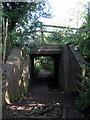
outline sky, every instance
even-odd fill
[[[41,20],[44,24],[55,25],[66,26],[79,28],[84,20],[84,18],[83,20],[85,9],[86,11],[85,6],[86,8],[88,4],[87,4],[90,0],[48,0],[52,9],[51,10],[53,16],[54,17],[50,19],[44,18],[46,19],[42,18]]]

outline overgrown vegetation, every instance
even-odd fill
[[[54,62],[52,57],[48,57],[47,55],[47,57],[43,56],[39,57],[36,57],[34,63],[34,72],[35,76],[39,76],[37,75],[39,74],[41,70],[47,70],[52,74],[50,75],[54,75]]]
[[[66,44],[75,46],[76,49],[80,51],[84,58],[86,59],[87,63],[87,67],[90,69],[90,16],[88,15],[86,15],[86,17],[85,21],[82,26],[81,26],[79,30],[67,29],[69,28],[63,29],[58,29],[53,32],[57,32],[61,34],[53,33],[49,34],[51,35],[46,36],[46,40],[45,42],[49,44]],[[86,71],[83,77],[83,74],[82,77],[79,83],[80,88],[77,100],[76,101],[77,107],[78,105],[79,110],[83,111],[85,114],[86,112],[87,118],[90,118],[90,70],[87,73],[87,69],[85,67],[85,71]],[[71,34],[73,35],[70,35]]]
[[[40,2],[4,2],[1,4],[3,12],[3,31],[3,41],[2,39],[3,47],[3,51],[4,49],[5,41],[6,43],[6,52],[5,54],[7,57],[9,53],[14,45],[17,45],[21,46],[26,47],[27,51],[31,51],[30,50],[29,48],[33,48],[40,44],[41,41],[40,37],[42,36],[38,33],[34,32],[31,31],[34,31],[40,28],[41,22],[39,19],[41,17],[50,17],[50,14],[46,8],[47,3],[44,1]],[[86,19],[82,26],[81,25],[80,30],[64,29],[58,29],[54,31],[59,33],[61,34],[52,33],[47,36],[44,35],[46,44],[71,44],[75,46],[81,53],[86,60],[87,60],[89,68],[90,60],[90,16],[86,15]],[[88,72],[86,72],[85,76],[83,76],[82,80],[80,81],[81,91],[80,89],[78,100],[77,98],[76,102],[80,110],[84,110],[82,111],[89,109],[90,111],[90,71]],[[37,57],[35,60],[35,64],[34,71],[36,76],[40,71],[42,69],[48,69],[53,75],[54,69],[52,58],[46,57]],[[5,38],[6,33],[4,33],[4,26],[6,29],[6,21],[8,24],[8,29],[7,34],[8,32],[7,38],[7,42]],[[30,33],[30,35],[27,35],[27,33]],[[7,21],[8,18],[8,23]]]
[[[2,29],[3,33],[2,35],[3,35],[2,39],[3,47],[4,52],[3,53],[3,55],[8,56],[8,55],[11,50],[13,46],[17,45],[21,46],[25,46],[27,44],[31,44],[29,43],[37,41],[37,35],[39,35],[35,32],[31,32],[34,31],[39,28],[37,27],[40,26],[41,22],[40,20],[39,22],[39,18],[41,17],[45,17],[46,18],[50,17],[49,7],[48,2],[43,0],[42,2],[2,2],[1,6],[2,6],[3,13],[2,17],[3,15],[3,22],[2,26],[3,30]],[[30,35],[25,35],[28,33],[30,33]],[[4,53],[5,52],[6,50],[6,53]]]
[[[81,53],[85,59],[89,62],[90,60],[90,30],[89,32],[87,28],[87,31],[79,30],[74,30],[66,29],[62,29],[60,30],[58,29],[55,31],[52,32],[58,32],[58,34],[56,33],[51,33],[50,35],[46,36],[46,38],[45,42],[49,44],[69,44],[70,45],[71,44],[75,46]],[[85,28],[86,30],[87,23],[88,25],[87,21],[81,26],[80,30],[81,29]]]
[[[85,64],[84,67],[82,74],[81,81],[78,83],[80,88],[79,93],[79,95],[77,99],[76,98],[76,103],[79,109],[84,112],[85,115],[87,115],[87,118],[90,118],[90,68],[89,67],[85,67]]]
[[[75,46],[81,53],[85,59],[89,62],[90,62],[90,10],[87,12],[83,14],[85,14],[84,17],[85,21],[83,23],[80,27],[79,29],[69,29],[69,27],[63,27],[56,29],[53,31],[55,33],[52,33],[46,36],[45,42],[51,44],[71,44]],[[57,31],[58,33],[58,34],[56,33]],[[90,9],[89,7],[88,9]],[[87,11],[87,8],[86,9]]]

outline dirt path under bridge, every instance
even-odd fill
[[[55,105],[62,106],[60,107],[61,111],[61,116],[56,116],[58,118],[83,118],[83,116],[78,110],[75,104],[75,102],[74,95],[71,93],[67,93],[61,92],[58,90],[57,90],[55,86],[56,86],[55,83],[51,82],[53,78],[51,77],[44,78],[40,77],[36,79],[35,80],[33,85],[32,83],[32,87],[30,93],[18,101],[13,103],[12,104],[7,106],[8,108],[7,110],[3,112],[3,120],[5,120],[5,118],[11,119],[18,118],[24,118],[25,120],[30,118],[30,116],[33,109],[35,111],[37,108],[38,105],[38,109],[42,109],[42,111],[46,109],[47,113],[48,112],[47,110],[48,108],[44,106],[50,105],[49,106],[52,112],[52,107],[51,109],[52,104],[53,106]],[[54,113],[56,112],[54,111],[56,110],[53,110],[54,112],[49,113],[50,114],[51,114],[50,118],[55,113],[55,114],[59,115],[56,113],[58,112]],[[41,119],[42,119],[44,115],[44,119],[46,117],[45,115],[47,114],[42,114],[42,117],[40,114]]]

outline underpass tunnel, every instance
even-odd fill
[[[35,84],[43,83],[49,85],[47,86],[53,89],[58,89],[59,85],[59,76],[60,78],[59,72],[60,74],[59,69],[60,55],[50,55],[52,56],[48,55],[37,55],[39,56],[30,55],[30,62],[31,60],[30,64],[31,62],[30,67],[30,73],[31,77],[30,82],[31,80],[30,85],[30,87]]]

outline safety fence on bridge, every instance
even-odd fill
[[[90,32],[90,31],[89,29],[85,29],[84,27],[84,29],[80,28],[73,28],[61,26],[53,25],[47,25],[41,24],[39,25],[35,27],[36,26],[32,26],[30,27],[34,29],[30,30],[27,31],[29,32],[22,32],[18,33],[13,36],[14,35],[7,36],[7,39],[13,37],[13,38],[17,37],[21,37],[23,38],[27,37],[28,40],[29,38],[29,42],[31,39],[31,43],[33,39],[34,42],[39,42],[44,44],[45,42],[45,40],[49,40],[50,42],[51,38],[50,40],[47,34],[51,35],[50,34],[56,35],[57,38],[62,40],[62,39],[66,38],[64,37],[68,37],[68,40],[71,36],[73,40],[74,38],[74,42],[76,39],[83,39],[83,33],[84,35],[88,33],[86,32]],[[54,37],[53,40],[56,40]],[[63,36],[64,38],[62,38]]]

